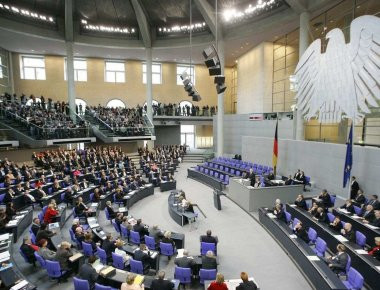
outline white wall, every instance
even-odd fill
[[[239,58],[238,57],[237,72],[237,114],[272,112],[272,90],[273,68],[273,43],[263,42]]]
[[[318,188],[326,188],[329,192],[337,194],[344,198],[348,198],[348,188],[343,189],[343,173],[346,151],[346,144],[340,144],[313,142],[283,139],[279,139],[279,147],[278,174],[286,175],[293,174],[298,168],[304,171],[306,176],[310,176]],[[362,188],[367,196],[380,193],[379,184],[380,160],[380,149],[371,147],[354,146],[353,153],[353,164],[352,175],[356,176],[361,188]],[[254,162],[268,165],[272,163],[273,138],[253,137],[243,136],[242,141],[242,156],[243,160],[249,160]]]

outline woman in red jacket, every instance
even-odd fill
[[[211,282],[211,283],[207,289],[210,290],[228,290],[228,288],[226,284],[224,282],[224,276],[222,274],[218,273],[216,277],[216,281]]]
[[[59,214],[59,211],[55,210],[54,208],[54,204],[51,203],[49,204],[44,216],[44,223],[47,224],[52,223],[54,218]]]
[[[376,259],[380,260],[380,237],[375,237],[375,242],[376,246],[373,248],[369,250],[368,254],[376,258]]]

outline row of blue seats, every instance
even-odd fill
[[[273,172],[273,168],[269,166],[249,162],[222,157],[217,157],[219,158],[214,158],[209,161],[214,162],[221,163],[228,166],[232,167],[239,168],[246,170],[248,170],[251,168],[253,169],[254,173],[259,174],[268,174],[272,172]]]
[[[228,185],[229,183],[229,175],[227,174],[222,174],[217,171],[210,170],[201,166],[197,165],[195,168],[195,170],[210,176],[213,177],[221,182],[225,185]]]

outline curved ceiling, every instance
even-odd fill
[[[74,49],[77,55],[87,57],[99,57],[141,59],[145,58],[144,45],[147,32],[152,45],[153,55],[157,61],[167,61],[182,62],[189,59],[189,31],[177,31],[173,30],[167,33],[162,33],[162,29],[188,25],[190,16],[190,0],[83,0],[77,1],[73,0]],[[224,38],[225,62],[227,66],[233,65],[236,59],[262,41],[272,41],[275,37],[290,31],[298,27],[300,8],[306,8],[313,13],[318,13],[340,1],[338,0],[273,0],[274,5],[248,17],[243,17],[229,23],[223,20],[223,14],[228,8],[243,12],[250,4],[255,5],[262,0],[218,0],[218,29]],[[65,0],[20,0],[16,1],[6,0],[0,0],[2,4],[14,5],[21,8],[54,17],[54,25],[42,25],[14,15],[9,15],[0,10],[0,36],[3,48],[13,51],[26,53],[65,54]],[[201,52],[206,46],[214,41],[215,25],[215,0],[191,0],[192,23],[199,23],[204,25],[198,30],[193,32],[193,52],[192,59],[197,63],[203,62]],[[91,24],[133,29],[135,33],[130,35],[101,33],[83,30],[82,19]],[[148,26],[145,30],[141,26],[145,20]]]

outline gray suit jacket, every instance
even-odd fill
[[[47,248],[41,248],[43,247],[39,248],[38,253],[43,259],[48,260],[52,260],[52,262],[55,258],[56,253]]]
[[[332,266],[332,268],[343,270],[345,270],[348,260],[348,254],[344,252],[340,253],[339,253],[333,257],[331,262]]]
[[[195,263],[194,259],[192,259],[188,257],[184,256],[185,257],[177,258],[175,259],[175,263],[178,267],[187,268],[191,268]]]

